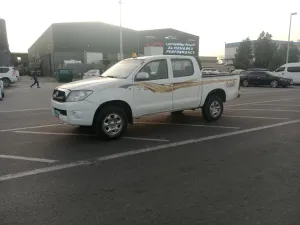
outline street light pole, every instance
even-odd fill
[[[123,39],[122,35],[123,37],[122,32],[122,0],[119,0],[120,8],[120,60],[123,60]]]
[[[291,29],[292,17],[293,15],[297,15],[297,12],[292,13],[290,14],[290,18],[289,33],[288,37],[287,50],[286,63],[288,63],[289,59],[289,55],[290,41],[290,35]]]

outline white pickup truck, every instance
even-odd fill
[[[180,113],[184,110],[193,110],[202,108],[202,113],[205,119],[209,121],[214,121],[220,118],[223,112],[223,103],[236,98],[240,96],[240,79],[239,75],[202,75],[201,70],[201,66],[198,58],[191,56],[176,56],[165,55],[161,56],[151,56],[126,59],[116,64],[105,72],[99,78],[77,81],[61,85],[54,90],[51,102],[53,115],[63,122],[74,125],[83,126],[93,126],[98,136],[102,139],[114,139],[120,137],[126,129],[128,124],[133,124],[134,118],[139,118],[146,115],[169,112],[176,114]]]

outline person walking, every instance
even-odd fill
[[[37,84],[37,88],[40,88],[38,79],[37,76],[38,78],[38,73],[36,69],[33,71],[32,77],[33,75],[34,83],[30,86],[31,88],[36,84]]]

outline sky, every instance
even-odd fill
[[[298,10],[298,15],[294,16],[292,20],[291,39],[295,41],[300,40],[300,0],[271,1],[271,0],[193,0],[122,0],[122,26],[138,30],[167,28],[171,28],[180,30],[200,36],[199,54],[202,56],[220,56],[224,55],[225,43],[238,42],[248,37],[255,40],[263,30],[272,34],[274,39],[279,40],[288,40],[290,13]],[[28,49],[52,23],[67,22],[100,21],[116,25],[120,25],[120,13],[119,0],[87,0],[81,1],[67,0],[0,0],[1,9],[9,9],[7,10],[1,10],[0,17],[6,20],[9,44],[11,52],[27,52]]]

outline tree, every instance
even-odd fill
[[[248,37],[240,43],[238,47],[236,52],[235,57],[234,63],[235,69],[243,69],[245,70],[251,67],[252,66],[253,58],[253,49],[251,40]]]
[[[254,53],[255,57],[254,66],[260,68],[268,68],[278,47],[277,44],[272,41],[272,35],[263,31],[259,36],[257,40],[255,41],[254,46]]]
[[[287,45],[288,44],[283,44],[276,50],[269,65],[269,69],[272,70],[274,70],[283,65],[286,63]],[[289,63],[296,62],[298,62],[300,59],[300,52],[296,45],[292,42],[290,42],[289,61]]]

